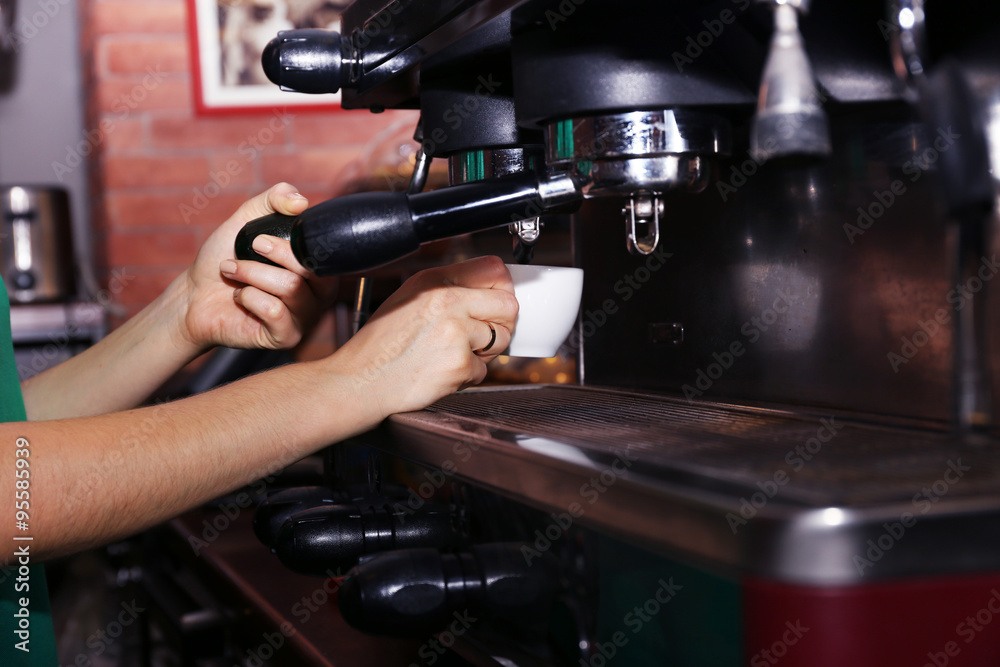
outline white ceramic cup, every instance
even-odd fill
[[[576,322],[582,296],[583,280],[583,270],[578,268],[529,265],[508,265],[513,280],[515,293],[519,306],[518,317],[510,344],[505,353],[510,356],[547,358],[555,356]]]

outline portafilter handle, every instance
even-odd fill
[[[236,258],[263,260],[251,247],[253,238],[260,234],[269,234],[289,239],[295,256],[303,266],[319,276],[343,274],[372,269],[414,252],[424,243],[497,227],[548,213],[576,211],[583,199],[581,187],[570,175],[538,175],[527,173],[474,182],[422,193],[384,192],[359,193],[332,199],[309,208],[296,217],[273,214],[249,222],[236,237]]]

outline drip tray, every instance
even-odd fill
[[[863,424],[845,417],[701,402],[601,388],[558,385],[476,389],[457,393],[420,412],[393,416],[367,443],[551,512],[569,513],[581,524],[672,555],[685,556],[738,573],[822,585],[859,584],[882,579],[996,570],[1000,561],[1000,538],[992,528],[1000,517],[1000,449],[995,442],[967,442],[933,430]]]

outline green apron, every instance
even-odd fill
[[[44,569],[41,564],[32,564],[26,577],[17,563],[11,568],[0,568],[0,664],[5,667],[42,666],[50,667],[57,664],[56,646]],[[0,422],[22,422],[26,420],[11,340],[8,296],[4,284],[0,279]],[[0,503],[0,521],[15,521],[15,498],[5,498]],[[17,440],[0,442],[0,447],[16,448]],[[28,540],[15,543],[15,551],[25,545],[32,545]],[[20,601],[27,597],[26,619]],[[27,623],[27,634],[17,635]],[[0,472],[3,475],[14,475],[14,470]],[[25,647],[28,651],[19,650],[18,646]],[[31,474],[37,474],[30,467]],[[22,643],[26,636],[27,644]]]

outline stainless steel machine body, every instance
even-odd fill
[[[766,635],[753,618],[766,607],[759,580],[812,591],[902,590],[916,581],[986,577],[974,590],[987,592],[1000,571],[1000,466],[996,460],[1000,398],[1000,292],[993,281],[1000,269],[997,203],[1000,192],[1000,14],[971,1],[924,8],[924,2],[753,2],[749,0],[591,3],[582,0],[383,3],[359,0],[344,13],[340,78],[345,106],[421,108],[426,153],[451,158],[455,182],[488,181],[496,156],[544,145],[544,164],[520,160],[518,169],[572,176],[585,200],[573,219],[573,262],[586,271],[579,325],[567,345],[577,353],[580,386],[488,389],[459,393],[422,412],[394,417],[362,442],[392,457],[446,472],[451,480],[557,516],[570,513],[574,526],[741,582],[745,597],[743,662],[753,663]],[[816,653],[786,664],[891,664],[855,660],[845,627],[815,631]],[[580,641],[581,664],[593,664],[603,636],[596,630]],[[1000,636],[983,636],[972,661],[1000,656]],[[610,567],[582,546],[567,559]],[[902,648],[898,660],[920,659],[936,647]]]

